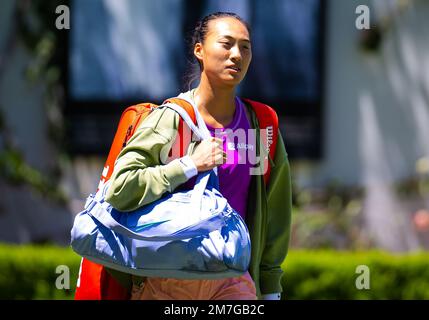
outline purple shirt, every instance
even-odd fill
[[[211,135],[218,137],[223,139],[223,146],[224,150],[227,154],[227,159],[226,163],[218,167],[219,184],[220,190],[219,190],[229,203],[244,219],[247,208],[247,201],[248,191],[251,179],[250,170],[251,166],[248,160],[250,153],[255,152],[255,142],[249,137],[251,128],[250,123],[245,111],[245,107],[240,99],[236,98],[236,108],[232,122],[223,128],[213,128],[207,125]]]
[[[219,190],[229,203],[244,219],[246,214],[248,191],[251,179],[250,168],[252,167],[250,159],[255,155],[256,146],[253,132],[251,130],[250,122],[245,111],[245,105],[236,97],[236,107],[233,119],[230,124],[222,128],[214,128],[207,125],[211,135],[223,139],[223,148],[227,155],[226,163],[218,167],[219,185]],[[196,177],[193,177],[180,188],[192,188],[195,183]]]

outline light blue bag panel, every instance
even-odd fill
[[[216,170],[210,170],[199,174],[194,189],[165,195],[160,199],[131,212],[120,212],[104,201],[105,194],[109,186],[108,182],[95,196],[88,197],[84,210],[77,215],[71,233],[71,245],[74,251],[87,259],[116,270],[140,276],[150,276],[189,279],[214,279],[239,276],[247,271],[250,263],[251,247],[248,229],[240,215],[232,208],[218,190],[218,179]],[[169,106],[179,112],[186,122],[191,121],[179,106]],[[205,136],[191,122],[190,128],[201,137]]]

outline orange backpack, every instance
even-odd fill
[[[120,285],[118,281],[108,273],[104,266],[94,263],[82,257],[75,296],[75,300],[124,300],[129,299],[130,293],[127,289]],[[98,189],[109,180],[113,172],[115,162],[120,152],[142,122],[157,105],[150,103],[142,103],[128,107],[122,114],[103,170]],[[270,107],[264,104],[247,99],[241,99],[247,104],[251,105],[257,116],[260,129],[267,134],[262,134],[263,144],[272,160],[274,158],[277,141],[278,125],[278,119],[274,110]],[[183,156],[186,150],[185,148],[190,142],[191,137],[188,131],[184,130],[184,120],[180,118],[178,130],[178,139],[175,140],[179,143],[179,157]],[[196,116],[192,105],[184,99],[176,98],[172,98],[165,101],[179,105],[188,113],[194,123],[196,123]],[[264,181],[267,186],[270,176],[271,166],[268,160],[268,166],[264,176]]]

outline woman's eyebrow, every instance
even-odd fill
[[[218,38],[220,39],[225,38],[229,40],[235,40],[235,38],[231,36],[227,35],[222,35]],[[252,42],[248,39],[246,38],[242,38],[244,39],[239,39],[239,41],[242,41],[250,43]]]

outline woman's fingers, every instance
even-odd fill
[[[200,142],[191,156],[191,158],[194,162],[199,172],[211,169],[219,165],[226,163],[227,159],[227,155],[223,148],[223,139],[215,137],[211,137]]]

